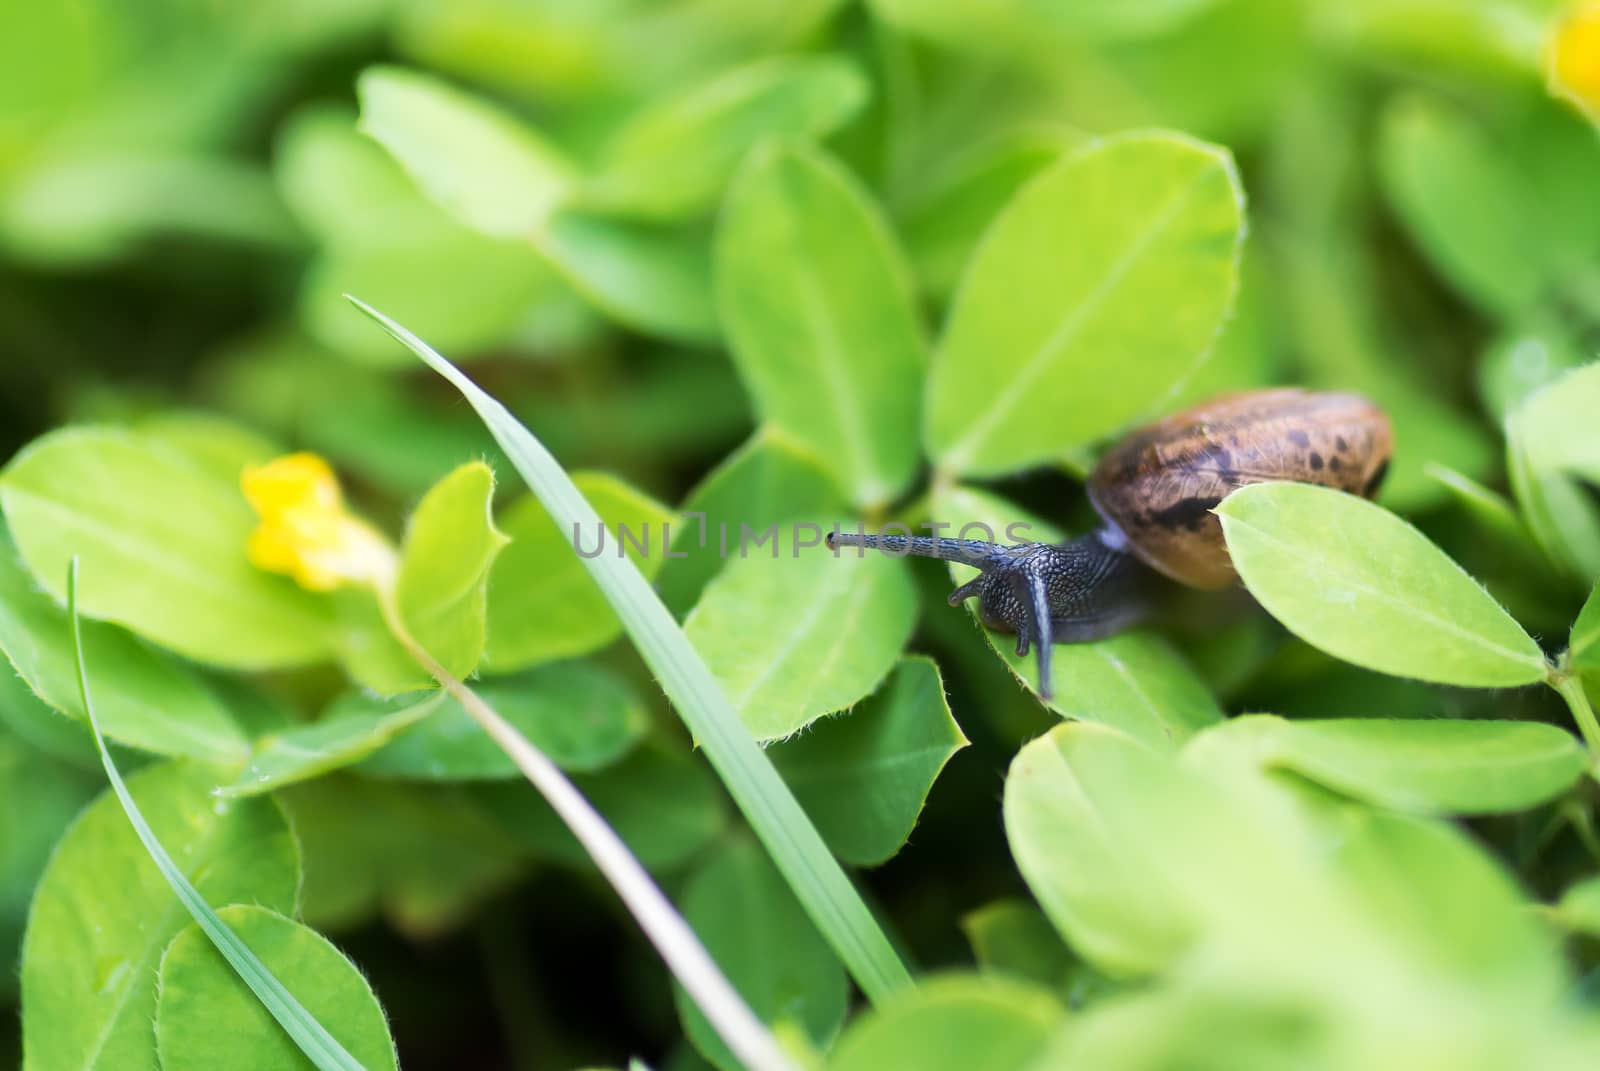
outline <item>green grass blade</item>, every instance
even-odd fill
[[[242,979],[303,1052],[321,1071],[365,1071],[362,1065],[308,1012],[210,907],[169,856],[142,815],[113,762],[100,731],[89,686],[77,606],[78,562],[74,557],[69,566],[67,586],[68,610],[72,625],[79,688],[100,757],[112,787],[143,846],[185,908]]]
[[[867,997],[875,1002],[910,984],[909,973],[823,840],[769,760],[750,735],[682,630],[632,561],[605,555],[582,559],[666,693],[796,895]],[[500,404],[414,334],[352,296],[353,303],[463,393],[562,531],[595,530],[602,521],[545,447]]]

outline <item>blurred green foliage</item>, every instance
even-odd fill
[[[0,719],[0,954],[17,963],[34,886],[130,918],[162,899],[105,798],[66,831],[100,784],[80,718],[61,599],[67,558],[85,555],[86,637],[107,733],[139,763],[176,830],[257,822],[300,839],[300,900],[222,866],[219,885],[334,934],[374,983],[406,1067],[726,1066],[728,1056],[666,978],[561,825],[452,707],[393,693],[421,685],[364,607],[313,596],[247,567],[239,468],[293,448],[329,457],[364,515],[395,535],[409,513],[418,605],[487,628],[455,661],[563,765],[672,893],[760,1014],[842,1067],[1546,1067],[1591,1066],[1596,1039],[1595,785],[1554,691],[1457,688],[1538,679],[1544,653],[1600,702],[1600,366],[1600,145],[1592,121],[1545,85],[1558,0],[351,0],[249,5],[89,2],[0,12],[0,578]],[[686,524],[979,519],[1079,532],[1093,520],[1076,482],[1103,443],[1132,422],[1216,392],[1282,383],[1360,390],[1386,407],[1396,425],[1396,461],[1380,502],[1418,526],[1383,546],[1416,585],[1394,589],[1447,637],[1429,654],[1415,621],[1340,622],[1342,663],[1225,596],[1172,628],[1054,652],[1060,695],[1042,708],[944,598],[947,575],[926,562],[715,561]],[[913,962],[982,970],[849,1019],[839,968],[746,835],[558,532],[461,401],[343,301],[366,299],[460,362],[551,448],[605,518],[674,531],[640,560],[840,857]],[[72,918],[29,936],[89,975],[137,962],[140,1006],[100,1016],[130,1066],[156,1066],[154,971],[179,918],[158,930],[74,936]],[[1294,601],[1349,564],[1331,557],[1320,572],[1269,561],[1262,602],[1300,635],[1330,635]],[[1517,649],[1506,672],[1450,642],[1486,619]],[[28,1046],[28,1067],[84,1066],[63,1027]],[[424,494],[459,466],[462,512]],[[224,822],[203,793],[222,784],[244,799]],[[260,845],[229,832],[204,847],[220,859]],[[1461,565],[1441,596],[1433,541]],[[0,1060],[21,1044],[21,1017],[6,1016]],[[1050,325],[1082,307],[1082,331],[1058,341]],[[1148,220],[1172,205],[1174,226],[1141,245]],[[17,1002],[25,970],[0,976],[0,1001]],[[44,1001],[42,1015],[73,1022],[84,1006]],[[174,977],[215,968],[189,947]]]

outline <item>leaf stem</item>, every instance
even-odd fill
[[[552,760],[523,736],[472,689],[453,675],[414,639],[400,615],[391,585],[377,589],[382,616],[394,637],[515,763],[576,837],[615,890],[668,967],[741,1063],[753,1071],[797,1071],[794,1064],[724,975],[696,935],[617,834]]]
[[[1566,652],[1557,663],[1552,665],[1546,680],[1565,700],[1591,752],[1600,754],[1600,726],[1578,674],[1570,670]]]

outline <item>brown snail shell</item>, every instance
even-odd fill
[[[1356,394],[1283,388],[1239,393],[1205,402],[1129,434],[1101,459],[1087,483],[1090,499],[1104,520],[1122,533],[1137,556],[1151,567],[1184,584],[1205,589],[1224,588],[1236,578],[1218,518],[1211,512],[1229,492],[1244,485],[1267,481],[1297,481],[1372,497],[1383,479],[1392,450],[1393,431],[1386,415],[1370,401]]]

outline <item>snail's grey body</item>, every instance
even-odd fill
[[[982,572],[950,594],[952,606],[975,595],[981,620],[993,630],[1017,632],[1019,655],[1038,645],[1039,694],[1051,695],[1048,648],[1053,642],[1083,642],[1102,638],[1130,626],[1146,614],[1155,571],[1195,588],[1220,588],[1236,579],[1213,508],[1231,491],[1247,484],[1275,480],[1312,483],[1371,497],[1379,487],[1391,453],[1392,433],[1386,416],[1366,399],[1351,394],[1275,389],[1228,396],[1190,409],[1127,436],[1100,461],[1089,481],[1090,498],[1106,523],[1093,532],[1064,543],[1000,545],[980,541],[889,536],[829,535],[829,546],[859,546],[962,562]]]

